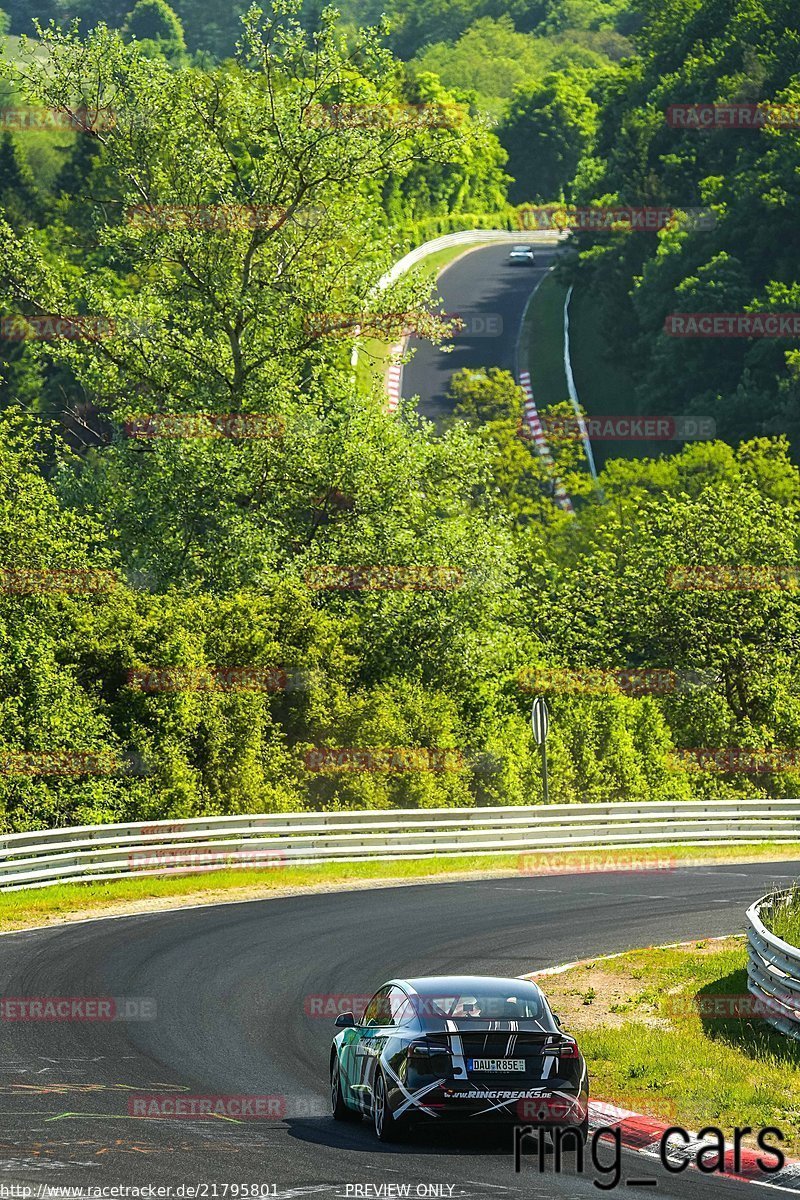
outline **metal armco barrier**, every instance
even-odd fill
[[[772,908],[793,893],[778,891],[761,898],[747,910],[748,964],[748,990],[758,1002],[757,1011],[774,1028],[795,1039],[800,1039],[800,949],[785,942],[769,931],[762,918],[762,913],[767,916]]]
[[[659,846],[665,854],[678,845],[727,845],[763,842],[800,842],[800,799],[662,803],[658,802],[520,806],[461,809],[365,810],[212,817],[59,829],[11,834],[0,837],[0,891],[60,883],[198,872],[229,867],[239,868],[486,854],[526,855]]]
[[[377,285],[378,289],[383,290],[414,266],[422,262],[426,257],[443,249],[462,244],[501,242],[520,244],[538,243],[553,244],[566,240],[566,234],[559,231],[515,231],[476,229],[455,232],[438,236],[409,252],[394,264],[380,279]]]

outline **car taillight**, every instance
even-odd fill
[[[412,1042],[407,1047],[407,1057],[429,1057],[435,1054],[439,1054],[444,1053],[443,1049],[437,1046],[433,1046],[425,1042]]]
[[[580,1057],[577,1043],[572,1039],[564,1039],[556,1048],[560,1059],[567,1059],[576,1060]]]
[[[444,1046],[431,1043],[424,1041],[418,1041],[408,1044],[406,1051],[406,1055],[408,1059],[423,1059],[427,1061],[431,1059],[449,1055],[447,1050]]]

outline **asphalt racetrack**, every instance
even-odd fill
[[[519,244],[532,244],[537,252],[535,266],[511,265],[508,260],[511,243],[495,243],[467,253],[455,261],[440,274],[436,287],[444,302],[443,308],[448,314],[459,313],[466,327],[451,340],[455,350],[447,354],[429,341],[411,337],[408,347],[416,352],[403,369],[402,399],[420,396],[418,411],[435,422],[450,414],[452,408],[446,398],[450,377],[455,370],[499,367],[516,375],[516,346],[521,320],[529,297],[555,259],[558,249],[551,243],[536,243],[535,238],[528,240],[521,234]]]
[[[328,1117],[328,1064],[333,1021],[309,1015],[318,997],[370,994],[390,976],[458,972],[515,974],[577,958],[644,945],[742,931],[745,908],[777,881],[796,878],[800,863],[784,863],[535,877],[520,876],[300,896],[98,921],[0,936],[2,997],[140,997],[155,1005],[156,1019],[120,1022],[0,1021],[0,1188],[13,1184],[72,1186],[227,1184],[275,1184],[275,1195],[381,1196],[379,1185],[427,1185],[445,1185],[439,1196],[580,1197],[598,1194],[591,1169],[579,1175],[569,1154],[560,1175],[524,1159],[520,1175],[513,1174],[510,1133],[475,1135],[431,1130],[398,1147],[377,1144],[369,1124],[339,1125]],[[132,1096],[267,1095],[282,1098],[283,1118],[239,1123],[226,1119],[144,1118],[130,1114]],[[689,1171],[672,1177],[654,1160],[625,1151],[621,1187],[646,1177],[658,1183],[643,1190],[667,1196],[722,1196],[757,1186]]]

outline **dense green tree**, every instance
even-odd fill
[[[6,130],[0,138],[0,210],[14,227],[21,228],[34,222],[41,217],[41,205],[32,174],[24,156],[24,152],[17,139],[10,131]]]
[[[508,193],[513,204],[530,201],[545,202],[570,197],[570,186],[581,158],[590,152],[595,134],[598,108],[588,93],[588,77],[584,72],[547,75],[541,83],[520,90],[514,95],[507,114],[498,129],[498,135],[509,156],[508,170],[515,180]]]
[[[428,47],[412,60],[411,69],[435,72],[446,86],[453,88],[470,88],[477,94],[480,104],[487,105],[493,114],[500,114],[516,89],[525,87],[556,70],[567,70],[570,66],[601,67],[609,63],[605,55],[579,43],[575,44],[562,38],[544,38],[517,31],[509,15],[504,14],[497,19],[482,17],[475,21],[457,41],[437,43]]]
[[[785,105],[792,112],[800,98],[796,77],[800,16],[788,3],[753,8],[744,0],[676,0],[663,6],[637,0],[634,9],[640,23],[636,38],[639,55],[615,73],[594,79],[594,95],[600,111],[594,148],[579,167],[573,195],[579,201],[676,207],[709,206],[716,220],[713,228],[673,228],[657,236],[637,234],[578,238],[582,261],[573,279],[588,290],[599,311],[612,314],[605,327],[610,349],[637,379],[641,411],[705,413],[715,418],[719,434],[733,441],[758,433],[790,432],[793,444],[798,434],[793,340],[782,338],[726,339],[715,338],[677,339],[664,332],[665,317],[680,312],[794,311],[797,304],[798,221],[797,138],[791,128],[776,126],[759,129],[714,128],[704,132],[680,127],[680,109],[697,102]]]
[[[123,35],[129,38],[134,38],[146,49],[150,49],[171,59],[179,58],[187,51],[183,28],[179,19],[174,11],[165,0],[138,0],[127,17],[123,29]]]
[[[785,438],[696,444],[667,459],[610,461],[593,490],[577,439],[551,436],[552,469],[521,434],[522,394],[510,373],[494,370],[456,373],[450,386],[455,418],[436,431],[407,406],[387,414],[382,393],[351,378],[349,317],[392,320],[429,304],[429,284],[416,274],[377,289],[411,220],[500,208],[505,197],[504,149],[481,120],[481,79],[441,80],[430,63],[495,48],[563,37],[566,57],[623,27],[618,7],[598,0],[509,9],[513,25],[488,3],[399,8],[396,36],[415,46],[436,35],[436,50],[405,69],[347,8],[347,40],[327,16],[314,40],[292,18],[250,15],[238,61],[215,66],[153,51],[176,31],[163,9],[139,4],[123,36],[102,26],[86,35],[95,7],[82,0],[83,34],[54,30],[7,70],[24,102],[66,112],[89,99],[100,106],[96,127],[67,145],[47,220],[4,218],[0,230],[1,311],[98,317],[96,335],[3,347],[3,403],[17,406],[0,418],[0,828],[310,807],[529,803],[541,798],[538,760],[527,725],[530,668],[552,668],[551,798],[563,801],[786,794],[800,779],[675,767],[674,748],[797,746],[800,702],[795,673],[800,610],[793,580],[800,484]],[[709,87],[715,73],[698,47],[717,46],[739,92],[768,87],[789,70],[791,37],[778,38],[776,64],[765,53],[769,15],[693,0],[673,46],[655,8],[637,4],[641,58],[618,68],[546,76],[514,100],[516,175],[525,200],[575,197],[665,203],[681,178],[689,200],[717,204],[721,220],[712,238],[680,225],[651,240],[621,231],[581,246],[564,270],[602,299],[606,320],[630,320],[629,347],[654,405],[708,405],[721,425],[744,428],[754,398],[772,423],[797,421],[798,352],[786,347],[738,347],[721,366],[702,348],[664,340],[665,312],[724,306],[800,307],[794,275],[796,146],[776,131],[737,142],[677,135],[662,124],[658,107],[673,86]],[[324,747],[420,747],[454,755],[448,771],[316,770],[307,752]],[[638,696],[613,683],[588,696],[558,685],[558,670],[671,670],[682,683],[671,694]],[[190,49],[211,29],[223,42],[239,15],[208,0],[187,23]],[[451,113],[440,125],[331,117],[413,105]],[[700,578],[752,579],[752,570],[775,572],[777,585],[694,588],[673,584],[697,568]],[[269,436],[209,436],[228,415],[265,419]],[[68,749],[95,757],[71,775],[28,768]],[[64,572],[106,572],[104,589],[44,586]],[[746,234],[756,204],[773,213],[780,244]],[[225,684],[241,667],[278,679],[275,687]],[[452,48],[437,21],[481,22]],[[6,166],[13,199],[26,180],[12,141]],[[554,478],[573,496],[574,516],[553,503]],[[49,428],[49,415],[66,424],[71,451]],[[541,415],[573,417],[567,402]],[[660,85],[655,64],[676,77]],[[732,34],[719,16],[736,11]],[[431,316],[434,341],[447,331]]]
[[[486,371],[476,371],[465,369],[454,373],[449,384],[448,395],[455,405],[454,414],[457,419],[466,419],[478,425],[499,420],[519,420],[523,410],[524,394],[509,372],[494,367]]]
[[[9,18],[11,32],[15,34],[23,33],[29,35],[34,33],[33,20],[38,17],[44,22],[58,18],[60,14],[60,6],[58,0],[45,0],[40,4],[34,4],[29,0],[4,0],[4,10]]]
[[[546,644],[555,659],[574,668],[633,666],[667,670],[676,676],[675,692],[659,701],[677,747],[794,747],[800,734],[800,707],[793,665],[798,648],[800,607],[794,563],[800,476],[789,460],[787,443],[759,439],[734,450],[720,443],[697,444],[668,460],[621,460],[608,463],[600,478],[608,503],[592,502],[580,525],[552,526],[552,570],[530,576],[531,598],[544,587],[548,591]],[[692,787],[737,787],[724,771],[692,774]],[[792,773],[749,781],[751,787],[767,786],[774,795],[798,785]]]

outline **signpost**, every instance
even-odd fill
[[[542,771],[544,804],[549,803],[547,754],[546,744],[549,728],[549,712],[544,697],[539,696],[534,699],[531,715],[531,725],[535,742],[541,747],[542,755]]]

